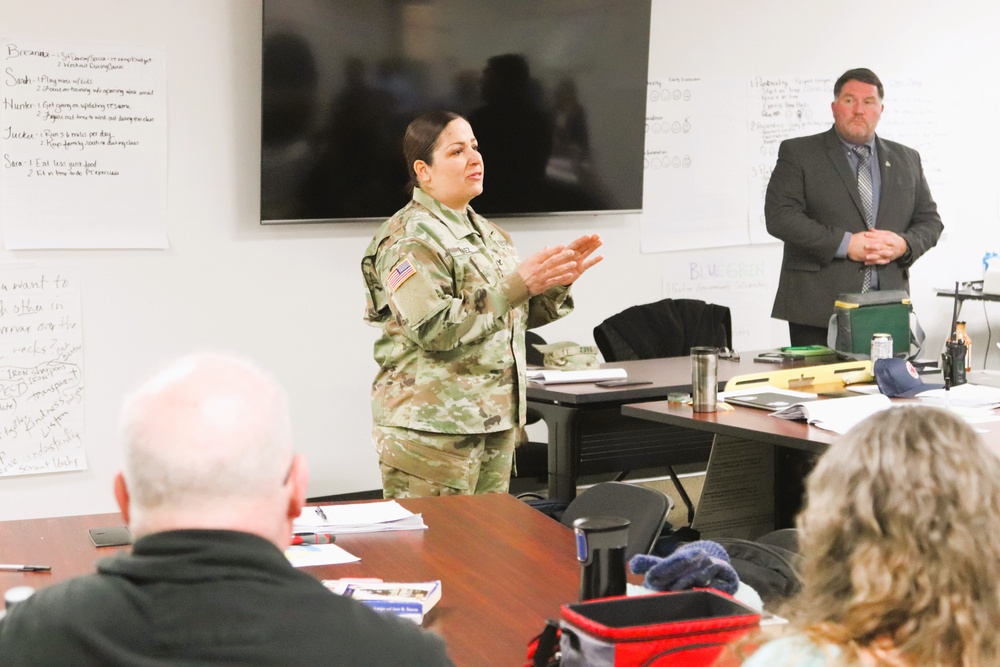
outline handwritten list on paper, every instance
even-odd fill
[[[12,268],[0,270],[0,477],[87,469],[87,461],[84,446],[84,405],[83,356],[80,296],[77,280],[63,271]]]
[[[748,108],[749,202],[749,218],[752,243],[763,243],[776,241],[766,231],[764,217],[764,201],[767,185],[776,162],[780,142],[788,138],[815,134],[828,130],[833,122],[830,106],[834,79],[802,77],[758,77],[752,78],[749,84]]]
[[[751,243],[765,243],[775,241],[766,231],[764,220],[764,199],[767,185],[777,158],[779,143],[785,139],[819,133],[829,130],[833,124],[831,105],[835,80],[831,77],[759,76],[749,82],[749,114],[748,136]],[[922,164],[933,191],[947,182],[943,166],[947,159],[943,153],[952,143],[948,137],[948,124],[939,117],[939,106],[929,89],[920,80],[902,78],[886,81],[884,86],[888,100],[877,129],[879,137],[899,142],[920,152]]]
[[[162,49],[83,45],[8,39],[0,43],[2,75],[0,110],[0,192],[0,221],[6,248],[166,248],[165,232],[167,143],[165,54]]]

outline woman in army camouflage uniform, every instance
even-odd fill
[[[413,189],[411,202],[379,227],[361,263],[369,300],[365,320],[383,331],[373,350],[380,369],[373,384],[374,445],[379,454],[385,498],[508,491],[515,441],[525,413],[525,330],[561,318],[573,309],[569,286],[602,257],[592,254],[602,243],[597,235],[585,235],[564,246],[548,247],[520,263],[509,235],[473,211],[468,203],[483,191],[484,166],[472,128],[464,118],[451,112],[432,112],[415,119],[407,129],[403,144]]]

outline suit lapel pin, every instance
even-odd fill
[[[885,161],[885,167],[891,167],[891,165],[889,161]]]

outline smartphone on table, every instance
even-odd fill
[[[792,361],[804,360],[805,356],[799,354],[788,352],[777,351],[773,352],[765,352],[757,355],[755,359],[756,361],[768,363],[782,363]]]

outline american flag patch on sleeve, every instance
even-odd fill
[[[409,278],[415,274],[415,269],[409,260],[403,260],[391,271],[386,280],[386,284],[391,290],[395,291]]]

